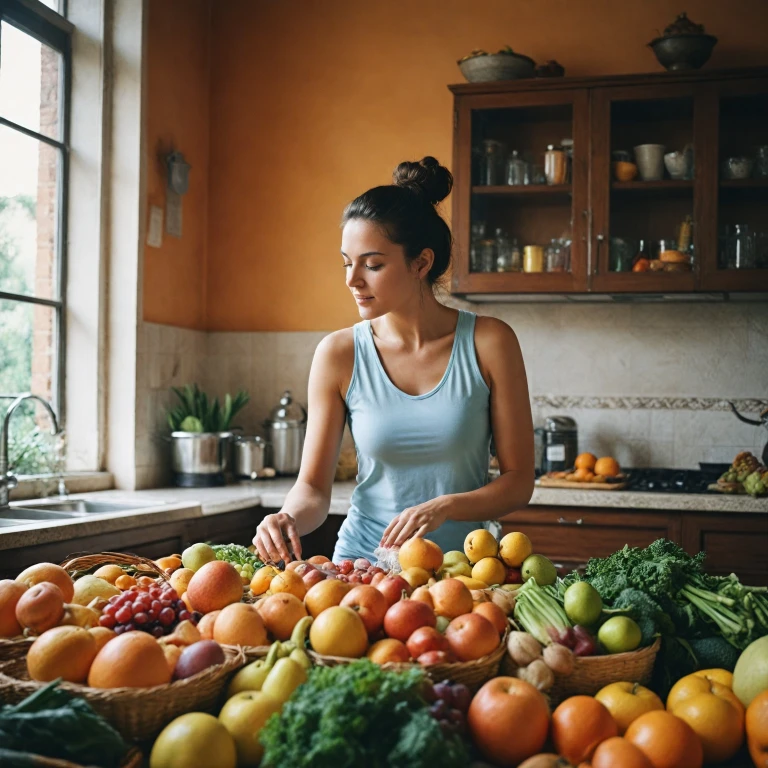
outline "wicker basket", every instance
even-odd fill
[[[66,760],[53,758],[40,755],[26,754],[25,757],[28,761],[25,765],[35,766],[35,768],[89,768],[85,766]],[[141,768],[143,761],[143,753],[136,747],[132,747],[126,754],[120,764],[119,768]]]
[[[132,554],[106,551],[101,553],[78,553],[70,555],[60,565],[74,578],[92,572],[103,565],[114,564],[121,566],[131,566],[136,576],[150,576],[154,578],[160,577],[164,580],[168,580],[169,576],[150,559]]]
[[[572,695],[593,695],[605,686],[613,682],[628,681],[645,685],[650,681],[656,656],[662,642],[658,637],[652,645],[630,652],[607,655],[583,657],[576,657],[574,670],[569,676],[556,676],[554,685],[548,693],[553,706]]]
[[[91,704],[94,710],[106,719],[128,740],[144,740],[156,736],[162,728],[175,718],[190,711],[209,711],[215,707],[230,678],[245,662],[245,655],[239,650],[225,649],[226,660],[223,664],[215,666],[187,679],[149,688],[127,688],[99,689],[71,683],[61,683],[60,688],[82,697]],[[0,666],[0,702],[17,703],[47,684],[30,680],[24,658],[3,662]]]
[[[222,648],[230,652],[242,652],[242,653],[247,663],[255,660],[264,658],[268,655],[271,645],[257,646],[243,646],[222,644]]]
[[[502,659],[506,651],[508,629],[502,638],[498,648],[492,653],[479,659],[467,662],[458,662],[428,665],[421,667],[430,679],[435,683],[447,680],[465,685],[474,693],[487,681],[497,676]],[[342,664],[348,664],[356,660],[347,658],[321,655],[309,649],[308,653],[314,664],[321,666],[336,666]],[[410,663],[388,663],[382,664],[382,669],[395,671],[409,669],[417,665]]]
[[[14,659],[26,657],[27,651],[36,638],[32,637],[25,637],[21,635],[17,637],[8,639],[0,638],[0,663]]]

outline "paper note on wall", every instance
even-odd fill
[[[166,192],[166,232],[170,235],[179,238],[182,236],[182,203],[181,196],[169,187]]]
[[[160,206],[150,206],[150,213],[147,237],[147,245],[156,248],[160,248],[162,244],[163,216],[163,210]]]

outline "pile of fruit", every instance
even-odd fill
[[[718,480],[718,485],[723,492],[740,493],[744,492],[752,496],[757,497],[768,495],[768,468],[762,466],[757,458],[750,452],[745,451],[738,454],[735,458],[731,466]]]
[[[608,456],[598,458],[594,454],[585,452],[578,455],[574,462],[574,467],[565,471],[548,472],[546,476],[552,479],[562,479],[570,482],[601,483],[616,481],[623,478],[619,463],[615,458]]]

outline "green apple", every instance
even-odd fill
[[[549,559],[542,555],[538,554],[533,554],[525,559],[521,567],[521,573],[524,582],[533,577],[538,585],[543,586],[554,584],[557,577],[557,573],[554,565]]]
[[[640,645],[642,636],[640,628],[635,621],[628,617],[622,616],[614,616],[606,621],[600,628],[598,632],[598,640],[610,654],[626,652],[634,650]]]
[[[182,566],[196,572],[204,565],[216,559],[216,553],[208,544],[200,542],[192,545],[183,551],[182,556]]]
[[[445,565],[440,568],[438,575],[442,578],[448,578],[455,577],[460,575],[464,576],[471,577],[472,573],[472,568],[468,562],[460,562],[446,566]]]
[[[227,698],[244,691],[258,691],[262,689],[262,686],[271,668],[266,665],[264,659],[260,659],[250,663],[238,671],[232,679],[229,685],[227,693]]]
[[[469,564],[469,560],[463,551],[454,550],[453,551],[449,551],[444,554],[442,567],[450,566],[462,563]]]
[[[258,738],[258,734],[272,714],[279,711],[283,703],[262,691],[244,691],[227,700],[219,715],[219,719],[234,740],[237,754],[237,768],[247,766],[256,768],[260,763],[264,749]]]
[[[293,659],[285,656],[276,662],[263,682],[261,690],[275,699],[281,704],[288,700],[296,688],[308,679],[305,668]]]
[[[603,606],[601,596],[593,586],[587,582],[576,582],[567,588],[564,595],[564,608],[567,616],[572,623],[587,626],[594,624],[600,617]]]

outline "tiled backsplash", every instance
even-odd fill
[[[516,330],[523,351],[536,426],[553,413],[573,416],[579,427],[579,449],[616,457],[623,466],[697,467],[699,461],[729,462],[740,449],[759,453],[768,435],[765,430],[742,423],[725,409],[724,399],[736,400],[741,407],[753,408],[750,417],[768,404],[768,306],[753,304],[528,305],[470,305],[450,299],[447,303],[501,318]],[[159,435],[166,433],[164,409],[171,401],[168,387],[198,381],[202,387],[219,396],[243,388],[249,390],[252,399],[238,420],[247,432],[257,431],[284,389],[292,389],[296,398],[306,404],[308,376],[315,347],[324,336],[323,332],[201,332],[145,323],[144,384],[139,390],[141,456],[147,478],[167,478],[168,448]]]

